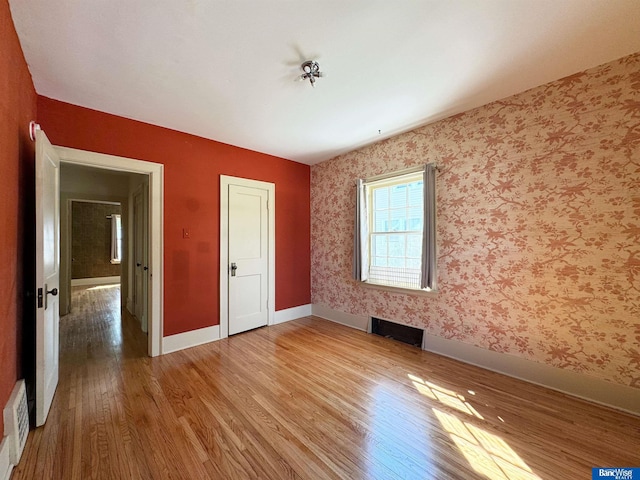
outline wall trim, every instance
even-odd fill
[[[309,304],[299,306],[281,310],[275,312],[274,320],[271,325],[274,325],[297,319],[308,316],[312,315],[312,306],[313,305]]]
[[[322,318],[356,329],[367,332],[369,329],[369,323],[370,317],[363,315],[356,315],[335,310],[322,304],[312,304],[312,315]]]
[[[14,466],[10,463],[9,452],[9,441],[8,437],[4,437],[0,445],[0,480],[9,480],[13,467]]]
[[[455,340],[447,339],[430,334],[425,331],[423,342],[423,350],[427,351],[482,368],[567,394],[571,396],[626,412],[640,417],[640,389],[613,383],[591,376],[547,365],[513,355],[488,350]],[[320,304],[313,304],[312,309],[313,315],[360,330],[367,331],[369,317],[350,314],[338,311]]]
[[[166,354],[212,342],[220,339],[220,325],[215,325],[168,336],[163,337],[163,345],[162,354]]]
[[[71,279],[71,286],[78,286],[97,285],[114,284],[121,283],[121,276],[110,276],[106,277],[97,277],[89,278]]]

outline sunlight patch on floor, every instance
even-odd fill
[[[422,394],[430,398],[469,415],[472,415],[480,419],[484,419],[481,414],[476,411],[471,404],[467,402],[464,396],[453,391],[449,390],[410,374],[408,376],[417,390]]]
[[[492,480],[541,480],[538,476],[533,473],[531,469],[503,439],[472,424],[462,421],[453,415],[446,413],[434,408],[433,412],[456,445],[474,470]]]
[[[435,415],[444,429],[474,470],[492,480],[541,480],[533,471],[502,438],[483,429],[471,423],[460,420],[457,416],[432,408]],[[463,395],[425,380],[412,374],[407,375],[418,392],[427,397],[453,409],[480,420],[484,420],[483,416],[469,403]],[[469,395],[475,395],[475,391],[469,390]],[[497,417],[500,421],[504,422],[503,418]]]

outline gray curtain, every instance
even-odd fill
[[[424,221],[423,232],[422,255],[421,274],[420,287],[423,289],[427,288],[434,290],[436,286],[436,169],[435,164],[426,164],[424,171]]]
[[[355,224],[354,235],[353,268],[352,275],[355,280],[366,281],[368,277],[368,249],[367,245],[368,239],[368,218],[366,196],[366,188],[362,179],[358,179],[356,187]]]

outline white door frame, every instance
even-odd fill
[[[163,215],[164,196],[163,185],[164,166],[161,164],[65,147],[55,147],[61,162],[110,170],[149,175],[149,240],[150,246],[148,250],[150,283],[149,296],[149,317],[148,354],[153,357],[163,354],[163,307],[164,303],[163,286]]]
[[[228,314],[229,310],[228,297],[229,285],[228,232],[229,206],[228,197],[229,185],[239,185],[247,187],[265,189],[268,193],[268,303],[268,325],[273,325],[275,316],[275,184],[266,182],[236,177],[221,175],[220,180],[220,338],[228,338]]]

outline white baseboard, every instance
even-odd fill
[[[91,278],[71,279],[71,286],[101,285],[110,284],[114,284],[121,283],[121,276],[111,276],[107,277],[97,277]]]
[[[276,311],[272,325],[274,325],[282,323],[300,318],[312,315],[312,308],[311,304],[303,305],[282,310]]]
[[[424,350],[458,360],[513,377],[573,396],[640,416],[640,389],[609,382],[589,375],[582,374],[536,362],[513,355],[496,352],[460,342],[424,333]]]
[[[613,383],[587,375],[547,365],[512,355],[492,351],[454,340],[446,339],[425,333],[422,349],[444,356],[548,388],[573,396],[640,416],[640,389]],[[319,304],[313,304],[313,315],[341,324],[366,331],[369,317],[340,312]]]
[[[216,325],[182,333],[164,337],[162,343],[162,354],[166,354],[215,341],[220,339],[220,326]]]
[[[312,315],[316,316],[353,328],[366,332],[368,330],[369,316],[364,316],[351,314],[332,309],[322,304],[312,304]]]
[[[8,437],[4,437],[0,445],[0,480],[9,480],[13,467],[10,461],[9,448],[9,444]]]

